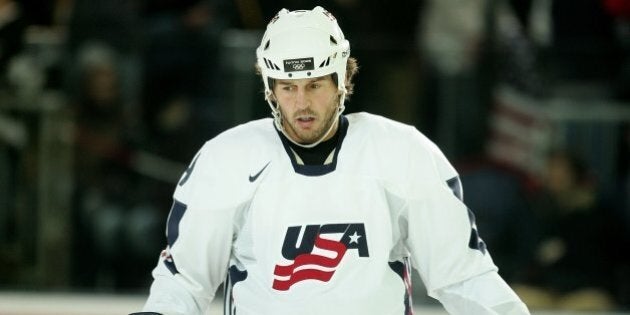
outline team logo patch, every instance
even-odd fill
[[[314,68],[314,59],[312,58],[299,58],[295,59],[288,59],[283,61],[284,67],[284,71],[287,72],[292,72],[308,70],[313,70]]]
[[[349,223],[347,224],[337,224],[292,226],[287,229],[282,249],[282,254],[284,258],[293,262],[289,264],[276,264],[274,271],[273,289],[281,291],[288,291],[293,284],[306,280],[316,280],[324,282],[328,282],[332,277],[347,251],[356,249],[359,257],[369,257],[367,241],[364,224],[360,223]]]

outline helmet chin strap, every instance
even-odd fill
[[[271,92],[268,92],[267,95],[266,100],[271,109],[274,121],[274,124],[279,131],[291,142],[296,145],[305,148],[312,148],[316,146],[326,139],[338,123],[340,115],[342,114],[345,109],[345,91],[343,91],[340,96],[340,100],[339,104],[337,108],[337,113],[334,121],[323,136],[318,140],[312,143],[308,144],[301,144],[292,139],[287,133],[282,125],[282,115],[279,109],[272,103],[271,98]]]

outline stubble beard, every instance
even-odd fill
[[[301,130],[296,124],[295,120],[298,115],[312,115],[319,119],[319,116],[309,108],[295,113],[291,119],[287,119],[286,113],[280,108],[284,122],[283,123],[283,127],[291,130],[290,134],[294,135],[298,139],[292,139],[299,143],[307,145],[315,142],[321,139],[336,121],[336,116],[338,113],[337,106],[334,106],[331,110],[327,111],[322,124],[317,128],[313,130]]]

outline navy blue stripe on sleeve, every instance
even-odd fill
[[[174,200],[173,204],[171,208],[167,223],[167,237],[168,245],[172,247],[179,235],[179,224],[187,208],[187,205],[181,202]]]

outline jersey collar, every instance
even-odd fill
[[[276,129],[277,133],[281,140],[286,152],[290,159],[295,172],[302,175],[309,176],[321,176],[332,172],[336,170],[337,160],[344,139],[347,133],[349,123],[347,118],[342,114],[339,120],[339,127],[337,131],[339,133],[337,143],[333,155],[331,163],[320,165],[305,165],[299,162],[294,152],[291,147],[289,140],[280,132]]]

